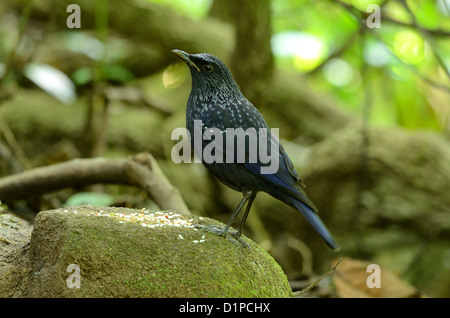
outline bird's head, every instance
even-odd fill
[[[236,91],[240,93],[239,89],[231,73],[226,65],[218,58],[212,55],[206,53],[190,54],[176,49],[171,51],[185,62],[189,66],[191,73],[193,90],[198,89],[202,90],[213,89],[217,89],[229,91]]]

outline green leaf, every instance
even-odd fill
[[[87,204],[95,205],[100,206],[110,206],[114,201],[113,197],[110,195],[104,193],[92,192],[80,192],[75,194],[68,198],[65,205],[68,206]]]

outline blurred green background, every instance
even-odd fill
[[[321,211],[321,216],[342,246],[338,254],[329,251],[298,213],[267,195],[260,194],[250,214],[245,233],[270,252],[281,265],[291,281],[302,281],[326,269],[337,255],[372,261],[386,267],[417,290],[412,296],[450,297],[450,0],[387,1],[215,0],[118,0],[76,1],[80,9],[79,21],[67,7],[74,1],[46,0],[17,0],[0,3],[0,177],[76,158],[104,157],[120,159],[146,150],[153,155],[172,184],[179,188],[192,213],[212,217],[225,222],[240,199],[240,195],[220,184],[199,164],[173,164],[170,153],[175,142],[170,139],[172,129],[185,126],[185,106],[191,88],[188,68],[169,52],[176,48],[192,53],[205,52],[219,56],[230,68],[245,95],[260,109],[270,127],[279,127],[282,142],[306,184],[308,195]],[[55,192],[14,201],[2,196],[3,212],[11,212],[31,221],[39,211],[71,204],[90,204],[158,208],[141,190],[117,185],[100,185]],[[69,28],[67,22],[80,22],[80,28]]]

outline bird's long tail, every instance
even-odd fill
[[[312,226],[317,232],[324,240],[330,248],[334,249],[338,249],[339,247],[332,235],[329,231],[316,212],[311,209],[311,208],[301,201],[296,199],[292,199],[295,206],[303,215]]]

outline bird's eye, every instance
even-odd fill
[[[208,73],[213,71],[214,69],[214,67],[210,64],[207,64],[203,65],[203,70]]]

